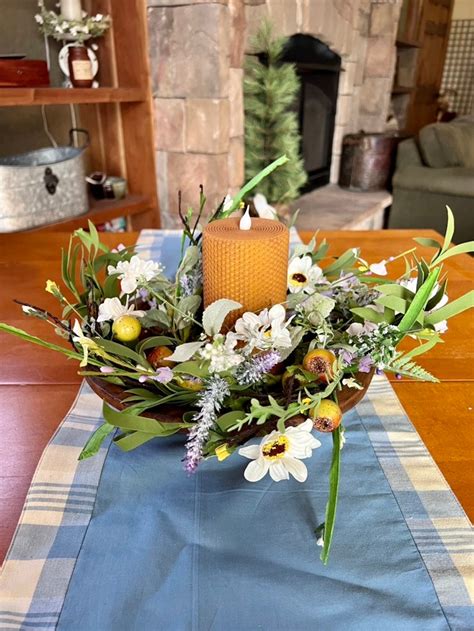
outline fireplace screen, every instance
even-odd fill
[[[336,108],[341,60],[340,56],[333,52],[321,41],[311,36],[298,34],[290,37],[282,61],[294,63],[301,81],[301,90],[297,101],[294,106],[298,114],[302,145],[301,149],[308,180],[305,192],[329,183]]]

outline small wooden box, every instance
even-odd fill
[[[50,85],[49,74],[46,62],[42,60],[10,60],[0,59],[0,87],[42,87]]]

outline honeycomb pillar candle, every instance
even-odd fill
[[[286,226],[277,221],[258,218],[247,219],[248,225],[245,216],[241,219],[231,218],[214,221],[207,225],[203,233],[203,271],[204,307],[219,299],[226,298],[234,300],[242,304],[242,309],[231,313],[225,321],[225,328],[230,328],[241,314],[246,311],[258,312],[267,307],[286,301],[289,242],[289,232]]]

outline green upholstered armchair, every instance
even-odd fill
[[[443,234],[445,228],[446,218],[445,206],[449,205],[454,213],[456,222],[455,242],[470,240],[474,240],[474,117],[464,117],[449,123],[437,123],[429,125],[421,130],[417,139],[410,139],[399,143],[396,168],[393,180],[393,204],[390,212],[389,228],[432,228]]]

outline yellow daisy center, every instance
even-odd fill
[[[303,273],[298,273],[291,274],[290,280],[290,284],[294,286],[301,286],[306,284],[308,279],[307,278]]]
[[[274,461],[283,458],[285,454],[289,448],[289,441],[287,437],[282,435],[277,438],[273,440],[266,442],[263,447],[262,451],[263,455],[267,460]]]

